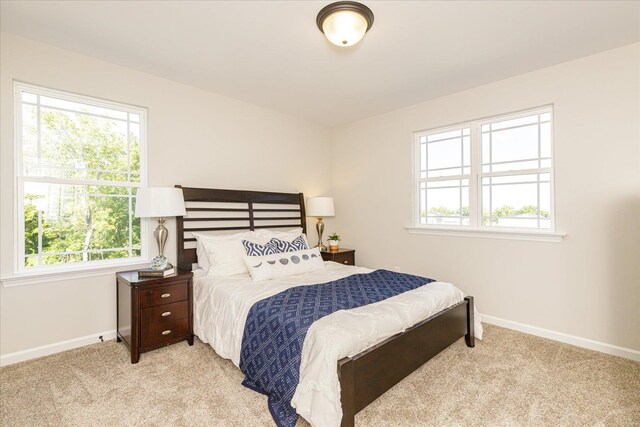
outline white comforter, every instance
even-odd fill
[[[337,361],[348,356],[353,356],[433,315],[463,300],[465,294],[450,283],[434,282],[428,285],[412,290],[376,303],[345,311],[339,311],[318,320],[309,328],[303,345],[299,383],[291,403],[295,410],[314,426],[339,426],[342,416],[339,379],[337,373]],[[209,343],[218,354],[239,366],[243,334],[247,314],[254,303],[291,287],[332,281],[354,274],[372,272],[368,269],[327,262],[325,270],[256,283],[248,275],[214,278],[196,271],[194,282],[194,332],[204,343]],[[482,326],[477,312],[475,318],[475,331],[477,339],[482,337]]]

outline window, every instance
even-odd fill
[[[463,126],[458,129],[440,131],[419,136],[420,156],[420,176],[419,180],[420,208],[420,224],[470,225],[469,192],[471,173],[471,144],[470,127]]]
[[[17,271],[30,271],[98,266],[116,262],[140,260],[147,248],[143,245],[144,223],[134,216],[136,188],[146,185],[145,160],[146,110],[139,108],[27,85],[15,83],[16,125],[17,242],[18,250]]]
[[[552,125],[552,107],[547,107],[521,113],[475,121],[451,127],[415,133],[416,187],[416,226],[452,228],[474,230],[521,230],[554,232],[553,201]]]

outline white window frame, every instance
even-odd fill
[[[417,227],[430,227],[445,228],[449,227],[456,228],[467,228],[475,226],[475,221],[472,214],[469,217],[470,225],[450,225],[420,224],[419,220],[420,216],[420,183],[454,180],[469,180],[469,204],[470,213],[473,212],[472,200],[474,197],[475,187],[473,184],[473,178],[474,170],[473,166],[474,158],[473,160],[474,151],[472,147],[473,135],[473,125],[471,121],[459,124],[426,131],[414,132],[413,160],[414,164],[413,168],[414,174],[414,225]],[[467,128],[471,128],[469,137],[470,143],[469,147],[471,156],[470,171],[469,175],[465,174],[448,175],[430,178],[428,176],[424,178],[420,178],[421,168],[420,148],[421,144],[420,139],[423,137],[428,137],[433,135],[455,131],[461,131]],[[466,166],[461,163],[460,168],[463,173]],[[461,135],[461,140],[467,136]],[[462,148],[460,153],[463,154]],[[453,169],[458,167],[450,167]]]
[[[412,194],[413,199],[411,216],[412,224],[406,228],[409,232],[418,234],[451,235],[465,237],[482,237],[489,238],[559,242],[567,235],[556,230],[555,193],[554,166],[555,162],[554,145],[554,117],[553,104],[540,107],[464,122],[448,126],[414,132],[412,136],[412,155],[413,187]],[[454,225],[420,224],[420,183],[443,179],[462,179],[458,176],[435,178],[421,178],[420,138],[427,136],[457,130],[470,128],[470,142],[471,172],[469,178],[469,225]],[[550,173],[550,193],[551,197],[550,210],[551,227],[547,229],[496,227],[482,225],[482,177],[522,175],[536,173]],[[551,113],[550,125],[551,131],[550,141],[551,147],[551,166],[547,168],[540,168],[499,172],[482,172],[482,161],[481,157],[482,143],[482,125],[499,121],[510,120],[542,113]]]
[[[124,266],[134,267],[148,265],[149,258],[148,220],[141,217],[141,255],[137,257],[88,261],[65,264],[41,265],[26,268],[24,264],[24,182],[44,182],[56,184],[87,185],[87,181],[80,179],[29,177],[24,175],[22,152],[22,93],[26,92],[89,105],[117,110],[139,115],[140,183],[131,182],[127,183],[118,182],[118,186],[136,188],[147,187],[147,110],[144,108],[77,94],[14,81],[14,219],[14,273],[0,278],[5,286],[36,283],[44,277],[51,281],[109,273],[119,270]],[[113,181],[91,181],[92,185],[113,186]]]

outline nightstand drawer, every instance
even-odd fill
[[[187,298],[187,282],[172,285],[153,288],[140,291],[140,304],[142,308],[152,307],[159,305],[167,304],[188,299]]]
[[[345,265],[355,265],[355,250],[342,248],[335,252],[329,251],[322,251],[321,254],[324,261],[331,261]]]
[[[141,347],[144,348],[172,341],[179,338],[184,338],[188,332],[188,324],[189,320],[187,317],[180,319],[175,318],[165,322],[152,323],[146,327],[143,326],[141,330]]]
[[[332,261],[342,264],[347,265],[354,265],[354,257],[352,253],[348,253],[350,254],[340,254],[333,257]]]
[[[143,330],[151,327],[156,324],[163,328],[171,323],[173,320],[187,318],[188,316],[188,301],[180,301],[180,302],[158,306],[141,310],[141,326]]]

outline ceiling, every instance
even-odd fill
[[[359,44],[350,48],[340,48],[329,43],[316,27],[315,18],[318,11],[331,1],[136,1],[2,1],[0,29],[13,33],[303,118],[328,126],[335,126],[490,82],[638,41],[640,37],[640,2],[590,1],[510,1],[427,2],[413,1],[364,1],[375,13],[374,26]]]

